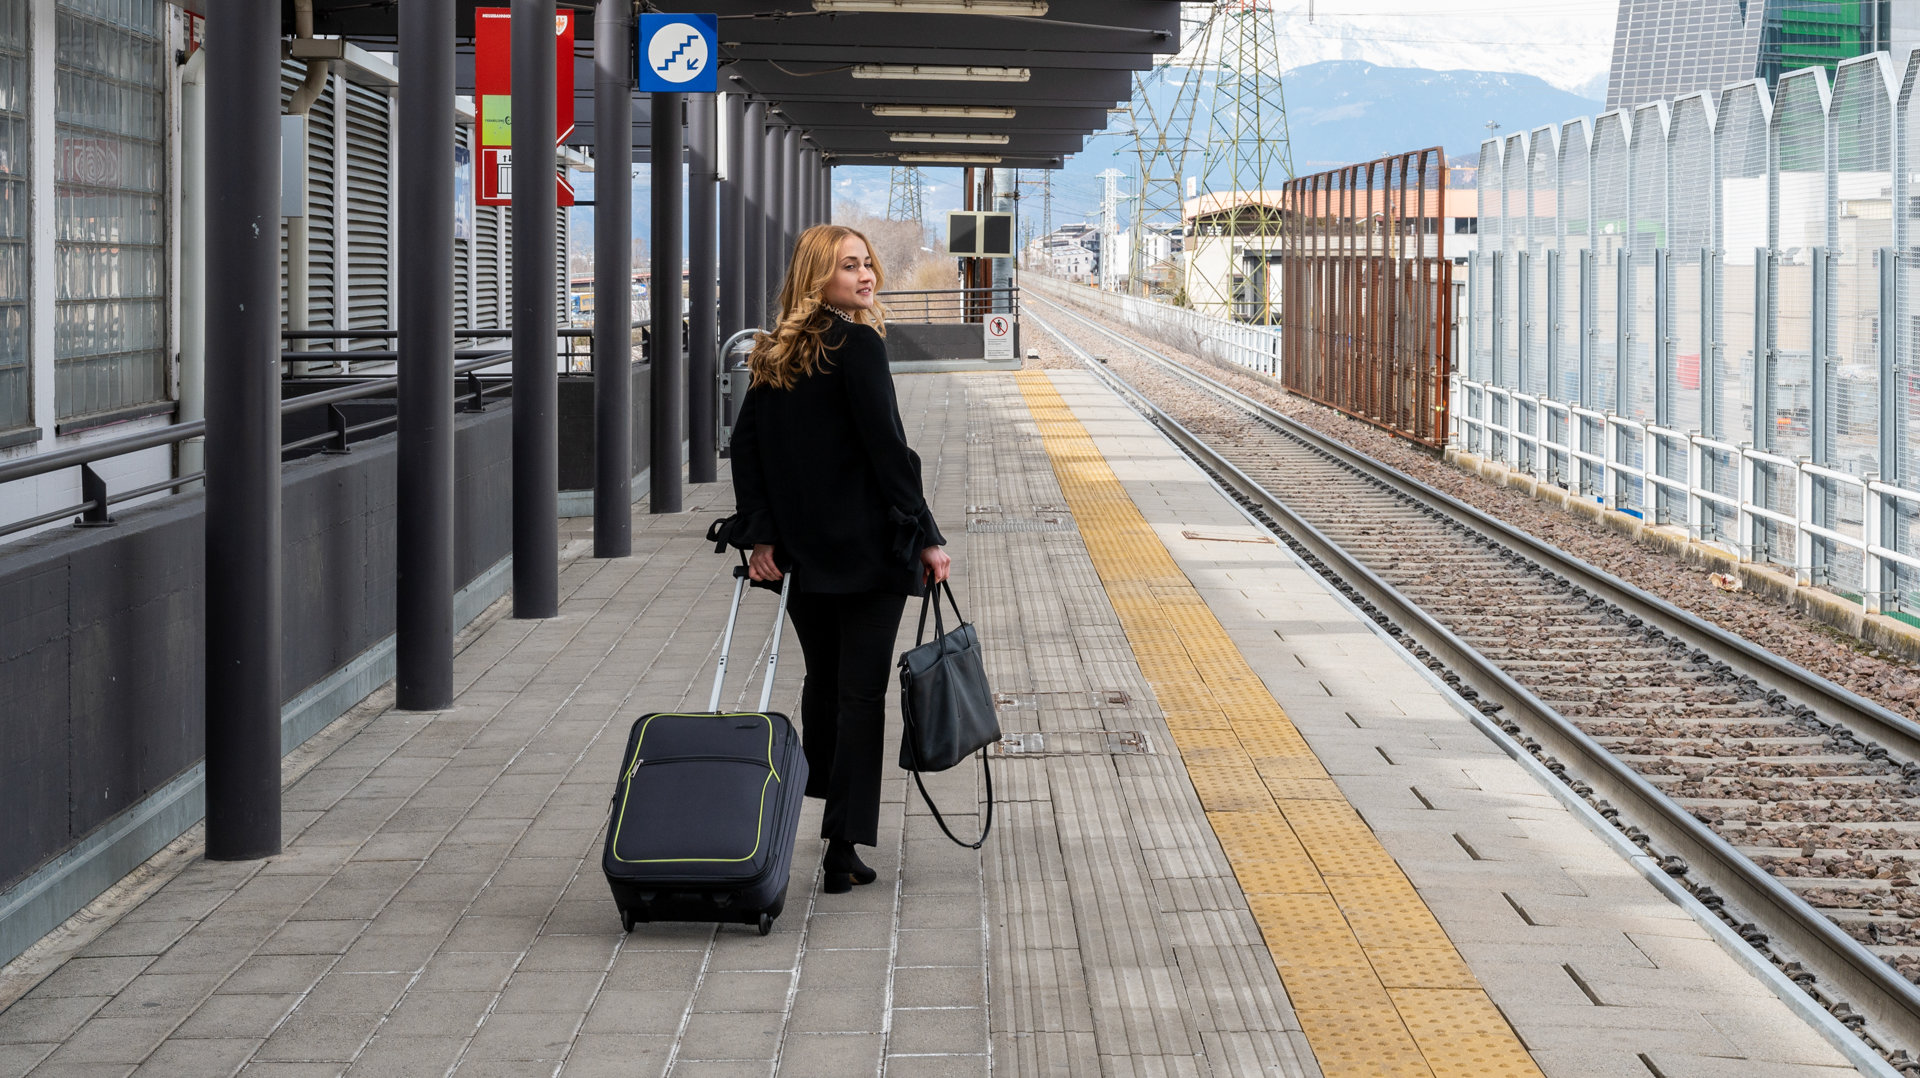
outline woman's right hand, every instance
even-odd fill
[[[750,579],[757,581],[777,581],[782,579],[783,575],[776,565],[774,559],[774,546],[770,544],[755,544],[748,560],[748,570]]]

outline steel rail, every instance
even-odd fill
[[[1151,420],[1258,513],[1262,513],[1376,610],[1375,620],[1395,625],[1461,678],[1474,694],[1461,693],[1484,713],[1505,712],[1547,751],[1574,765],[1568,769],[1621,811],[1621,821],[1638,825],[1665,852],[1678,855],[1731,905],[1747,914],[1767,933],[1761,941],[1813,972],[1838,1017],[1840,1001],[1864,1016],[1873,1041],[1888,1052],[1920,1048],[1920,990],[1520,683],[1392,586],[1118,375],[1111,372],[1028,306],[1025,313],[1071,349],[1096,375],[1142,405]],[[1687,630],[1669,633],[1713,653],[1732,635],[1490,518],[1255,401],[1051,301],[1042,301],[1056,308],[1319,451],[1335,462],[1385,483],[1406,498],[1504,542],[1513,535],[1528,538],[1527,556],[1621,607],[1635,595],[1651,609],[1666,607],[1675,623],[1692,623]],[[1908,722],[1828,682],[1823,699],[1866,703],[1867,709],[1833,708],[1822,718],[1870,727],[1876,710],[1911,728]],[[1823,682],[1819,676],[1770,655],[1772,666],[1797,682]]]

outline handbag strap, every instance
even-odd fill
[[[985,815],[982,829],[977,839],[967,842],[956,836],[946,823],[937,805],[928,792],[923,780],[916,739],[909,730],[905,745],[915,765],[912,771],[916,785],[942,832],[958,846],[978,850],[983,846],[990,832],[993,820],[994,797],[989,762],[984,747],[979,753],[986,796]],[[934,617],[936,640],[946,634],[935,590],[943,591],[953,610],[957,626],[965,623],[949,583],[944,580],[929,587],[923,598],[923,604],[916,635],[916,647],[924,642],[927,616],[930,606]],[[903,708],[903,719],[910,728],[914,724],[911,714]]]
[[[909,736],[905,740],[909,753],[913,758],[915,766],[912,772],[919,791],[941,830],[950,840],[961,847],[978,850],[983,846],[990,832],[993,820],[994,798],[989,762],[984,747],[979,753],[986,796],[985,815],[982,829],[976,841],[968,842],[956,836],[946,823],[937,805],[926,789],[920,769],[920,762],[914,738],[909,730]],[[908,725],[912,724],[912,718],[903,716]]]
[[[928,610],[930,606],[934,617],[936,638],[946,635],[936,595],[936,590],[943,591],[954,613],[957,625],[964,624],[964,617],[961,613],[948,581],[943,580],[937,584],[931,585],[923,596],[923,604],[916,633],[915,647],[925,642],[925,633]]]

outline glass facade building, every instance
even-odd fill
[[[1621,0],[1608,86],[1606,109],[1630,109],[1649,102],[1677,99],[1691,93],[1717,90],[1732,83],[1760,77],[1772,88],[1783,73],[1819,66],[1832,75],[1839,61],[1877,51],[1891,52],[1901,62],[1920,31],[1920,3],[1915,0]]]

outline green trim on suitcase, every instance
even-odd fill
[[[769,783],[782,780],[772,760],[773,725],[764,713],[707,713],[657,713],[648,717],[634,743],[634,753],[623,772],[620,810],[616,816],[611,852],[614,860],[624,864],[668,863],[738,863],[752,860],[760,850],[760,838],[765,832],[766,791]],[[744,857],[626,859],[619,855],[619,835],[626,813],[626,803],[631,791],[631,782],[643,758],[640,754],[647,730],[653,721],[663,717],[710,719],[724,719],[746,717],[761,719],[767,726],[767,764],[769,775],[762,787],[755,845]]]

